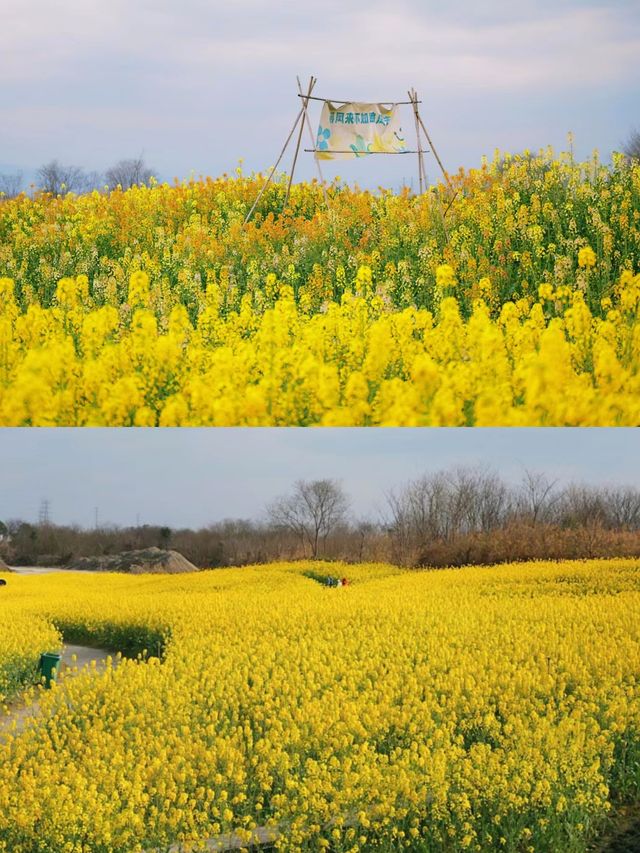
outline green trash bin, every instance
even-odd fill
[[[48,652],[41,655],[40,664],[41,675],[45,678],[45,687],[50,688],[56,679],[61,659],[61,655],[58,653],[52,653]]]

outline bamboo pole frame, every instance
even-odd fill
[[[453,189],[450,179],[434,146],[427,130],[423,122],[421,117],[418,112],[417,117],[428,144],[435,157],[438,164],[450,189]]]
[[[303,94],[297,95],[302,98],[306,98],[308,100],[312,100],[337,104],[357,103],[357,99],[341,99],[323,98],[316,96],[307,96]],[[414,102],[410,101],[380,100],[371,103],[374,103],[381,105],[408,105]],[[420,100],[418,103],[422,103]]]
[[[251,217],[260,200],[272,179],[275,172],[285,152],[288,145],[303,114],[305,108],[301,108],[280,153],[276,162],[272,168],[265,182],[248,213],[243,223],[246,225]]]
[[[417,108],[415,106],[415,111],[416,119],[420,126],[425,136],[427,143],[432,151],[444,177],[450,193],[449,203],[444,211],[442,211],[442,205],[439,203],[442,219],[442,223],[447,243],[449,239],[449,236],[446,224],[446,216],[452,206],[459,190],[455,190],[438,154],[433,144],[431,139]]]
[[[302,101],[302,105],[275,164],[271,169],[253,204],[245,217],[244,226],[249,221],[272,179],[297,129],[298,133],[291,169],[282,210],[287,208],[305,126],[307,128],[312,148],[304,148],[305,153],[318,153],[308,113],[308,105],[310,100],[326,103],[355,103],[354,99],[329,99],[311,95],[318,79],[311,75],[306,93],[303,92],[299,77],[296,77],[298,89],[298,96]],[[427,179],[424,155],[427,151],[422,147],[421,130],[424,135],[429,150],[433,153],[451,193],[450,202],[443,216],[443,220],[457,194],[437,152],[420,114],[418,105],[422,103],[413,87],[407,91],[409,101],[387,101],[379,100],[374,103],[382,105],[411,105],[413,112],[417,143],[417,150],[366,152],[370,154],[416,154],[418,161],[418,172],[420,195],[425,192]],[[330,210],[326,186],[319,159],[315,158],[326,207]],[[352,150],[332,152],[335,153],[354,154]]]
[[[300,148],[303,130],[305,125],[305,117],[307,116],[308,100],[318,78],[311,76],[307,93],[303,101],[302,114],[302,120],[300,124],[297,142],[290,175],[282,211],[286,210],[293,180],[298,156]]]
[[[314,158],[316,163],[325,204],[328,210],[330,209],[326,187],[320,161],[316,158]],[[308,112],[305,112],[305,119],[309,134],[311,145],[315,146],[316,143],[308,114]],[[296,79],[299,92],[299,97],[302,96],[302,89],[299,77],[298,75]],[[305,149],[306,152],[309,149]]]
[[[417,144],[418,166],[420,195],[424,193],[426,178],[426,173],[423,156],[422,145],[420,135],[418,103],[417,94],[413,88],[407,92],[411,100],[414,116]]]
[[[354,152],[353,149],[344,150],[332,149],[330,153],[339,153],[352,155],[356,154],[357,155],[355,159],[363,159],[372,155],[401,155],[425,153],[423,148],[420,153],[417,149],[407,149],[400,151],[372,151]],[[320,149],[312,148],[305,148],[303,152],[312,153],[322,153]]]

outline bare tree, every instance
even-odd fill
[[[341,486],[336,480],[325,479],[313,481],[297,480],[291,494],[279,497],[266,508],[272,524],[276,527],[287,529],[300,539],[302,546],[309,545],[313,559],[318,557],[320,544],[324,545],[329,534],[339,525],[346,521],[349,505],[349,501]]]
[[[449,486],[446,476],[442,471],[432,475],[425,475],[409,484],[405,491],[406,504],[409,511],[409,522],[412,536],[417,547],[422,547],[429,539],[438,538],[448,539],[452,531],[451,498]]]
[[[15,198],[22,192],[23,184],[23,174],[19,171],[15,173],[8,173],[0,174],[0,196],[7,198]]]
[[[533,526],[550,520],[550,515],[553,504],[558,500],[559,494],[554,494],[557,484],[557,480],[550,480],[545,474],[525,469],[522,481],[516,499],[517,506],[521,513]]]
[[[572,528],[583,528],[588,529],[605,526],[607,522],[607,516],[606,495],[604,491],[592,486],[584,484],[570,484],[563,492],[559,500],[558,513],[558,520],[562,526]]]
[[[603,490],[603,495],[608,527],[614,530],[640,530],[640,491],[633,487],[613,487]]]
[[[80,167],[70,165],[66,166],[59,163],[59,161],[55,159],[37,169],[40,190],[53,195],[64,195],[70,192],[81,193],[87,189],[87,176]]]
[[[146,165],[142,155],[136,158],[123,159],[107,170],[106,175],[106,182],[111,189],[115,189],[118,186],[125,190],[138,185],[149,183],[153,175],[153,170]]]
[[[383,516],[388,534],[390,538],[394,559],[401,564],[412,564],[416,556],[431,540],[447,540],[451,535],[452,526],[449,484],[444,473],[440,472],[435,474],[428,474],[409,482],[398,491],[389,491],[386,495],[386,511]]]
[[[391,558],[393,562],[403,565],[407,564],[411,561],[413,544],[413,529],[410,504],[407,487],[398,493],[391,489],[386,495],[386,510],[382,512],[382,522],[389,536],[391,544]]]
[[[640,131],[637,129],[633,129],[630,133],[628,138],[623,147],[623,152],[629,161],[636,160],[640,161]]]
[[[360,519],[355,525],[354,532],[357,538],[357,558],[358,562],[362,562],[364,558],[365,549],[370,539],[373,539],[375,535],[379,532],[374,522],[367,519]]]
[[[103,175],[99,172],[95,170],[84,174],[84,180],[82,188],[75,191],[80,192],[86,192],[88,193],[95,190],[102,190],[104,187],[105,180]]]
[[[483,468],[469,468],[459,467],[450,471],[443,471],[425,475],[408,483],[398,492],[391,491],[386,496],[387,503],[385,521],[395,559],[401,563],[412,563],[418,555],[435,542],[449,542],[461,535],[494,530],[507,522],[513,510],[513,497],[511,491],[494,471]]]
[[[494,471],[482,469],[476,472],[475,493],[475,500],[478,507],[477,513],[476,528],[484,532],[489,532],[498,528],[505,524],[512,514],[513,508],[513,498],[512,491],[500,478]]]
[[[448,507],[450,535],[478,531],[487,532],[498,527],[503,523],[510,508],[511,498],[507,487],[495,472],[481,467],[475,468],[458,467],[445,476],[448,489]]]

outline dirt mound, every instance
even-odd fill
[[[0,559],[0,571],[5,572],[11,572],[12,570],[4,561],[1,556]]]
[[[149,573],[175,573],[194,572],[199,570],[195,566],[179,553],[173,550],[166,550],[155,547],[145,549],[130,551],[112,555],[81,557],[69,562],[65,567],[71,570],[121,572],[134,574]]]

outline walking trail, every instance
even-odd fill
[[[95,671],[99,672],[105,668],[108,657],[112,657],[112,665],[116,666],[118,662],[113,653],[106,650],[71,644],[64,645],[59,673],[67,677],[85,671],[95,663]],[[205,850],[221,852],[239,850],[248,846],[261,847],[275,841],[279,834],[277,830],[266,827],[257,827],[249,844],[234,833],[228,833],[204,841]],[[21,704],[19,699],[9,705],[9,714],[0,715],[0,743],[5,742],[9,735],[15,736],[24,730],[29,720],[37,718],[40,713],[40,703],[36,701],[29,705]],[[37,567],[17,567],[11,570],[16,574],[37,575],[65,571],[57,568]],[[183,846],[178,844],[171,847],[169,853],[181,853]]]
[[[68,676],[79,674],[95,665],[95,671],[99,672],[105,669],[108,656],[112,658],[112,665],[116,666],[118,662],[113,653],[106,650],[71,644],[66,644],[63,649],[59,674]],[[29,705],[22,705],[18,699],[11,707],[8,714],[0,716],[0,743],[5,742],[8,736],[15,736],[24,730],[29,720],[37,718],[40,713],[40,703],[36,701]],[[228,833],[205,841],[205,850],[221,853],[245,848],[249,845],[234,833]],[[261,847],[274,841],[278,836],[277,830],[266,827],[257,827],[249,846]],[[184,849],[182,845],[175,845],[170,848],[170,853],[180,853]]]
[[[78,674],[84,671],[95,663],[95,670],[99,672],[105,669],[108,656],[112,658],[113,666],[116,666],[118,662],[113,653],[106,650],[71,644],[65,644],[62,651],[60,669],[60,674],[64,673],[67,677],[71,674]],[[28,721],[39,716],[40,712],[40,703],[36,701],[28,705],[21,704],[20,698],[9,704],[9,714],[0,715],[0,742],[5,741],[8,735],[15,735],[23,731]]]

